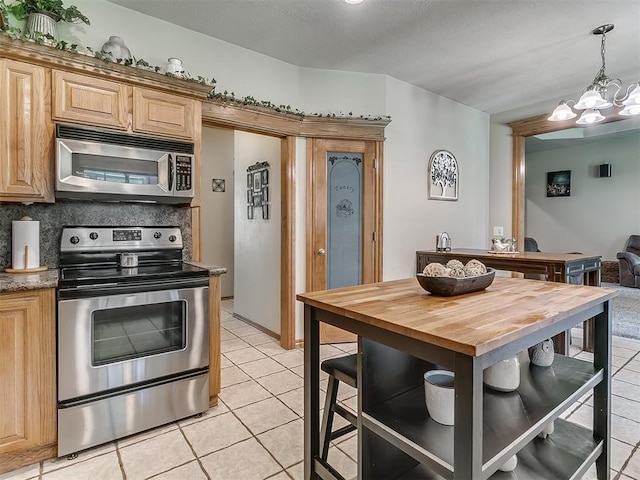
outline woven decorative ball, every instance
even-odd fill
[[[449,267],[450,271],[449,276],[457,278],[463,278],[467,276],[464,266],[457,266],[453,267]]]
[[[483,263],[476,259],[473,259],[466,263],[467,270],[468,269],[472,271],[476,271],[480,272],[475,275],[483,274],[487,272],[486,266]]]
[[[446,267],[450,269],[463,268],[464,266],[464,264],[460,261],[456,259],[452,259],[447,262]]]
[[[423,271],[423,274],[427,276],[436,277],[445,276],[449,276],[449,270],[445,266],[441,264],[436,262],[437,263],[431,263],[426,266]]]

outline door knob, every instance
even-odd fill
[[[324,256],[326,253],[325,249],[321,248],[316,252],[321,256]]]

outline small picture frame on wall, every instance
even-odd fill
[[[269,181],[269,171],[268,169],[264,169],[261,173],[261,180],[263,185],[268,185]]]
[[[254,207],[250,205],[247,208],[247,217],[249,220],[253,220],[254,216]]]
[[[253,193],[257,193],[261,192],[262,188],[261,172],[254,172],[253,175]]]
[[[262,193],[263,202],[269,202],[269,187],[267,186],[263,186]]]
[[[546,197],[566,197],[570,196],[571,184],[571,170],[562,170],[564,171],[547,172]]]
[[[256,207],[261,207],[263,204],[262,194],[254,194],[253,197],[253,206]]]
[[[251,173],[248,173],[247,176],[247,188],[252,188],[253,186],[253,177]]]
[[[247,201],[248,205],[253,205],[253,193],[251,189],[250,189],[248,190],[247,191]]]
[[[265,204],[262,205],[262,219],[266,220],[269,219],[269,205],[265,203]]]

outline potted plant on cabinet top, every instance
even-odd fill
[[[6,5],[7,10],[19,20],[26,19],[25,33],[28,37],[35,38],[40,35],[50,40],[58,38],[57,22],[62,21],[70,23],[81,23],[90,24],[89,19],[79,11],[76,6],[64,7],[62,0],[15,0],[12,4]]]

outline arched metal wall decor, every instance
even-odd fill
[[[457,161],[452,153],[446,150],[437,150],[430,156],[428,167],[428,176],[427,180],[428,186],[428,198],[436,200],[452,200],[454,201],[458,199],[458,188],[459,178],[458,165]]]

